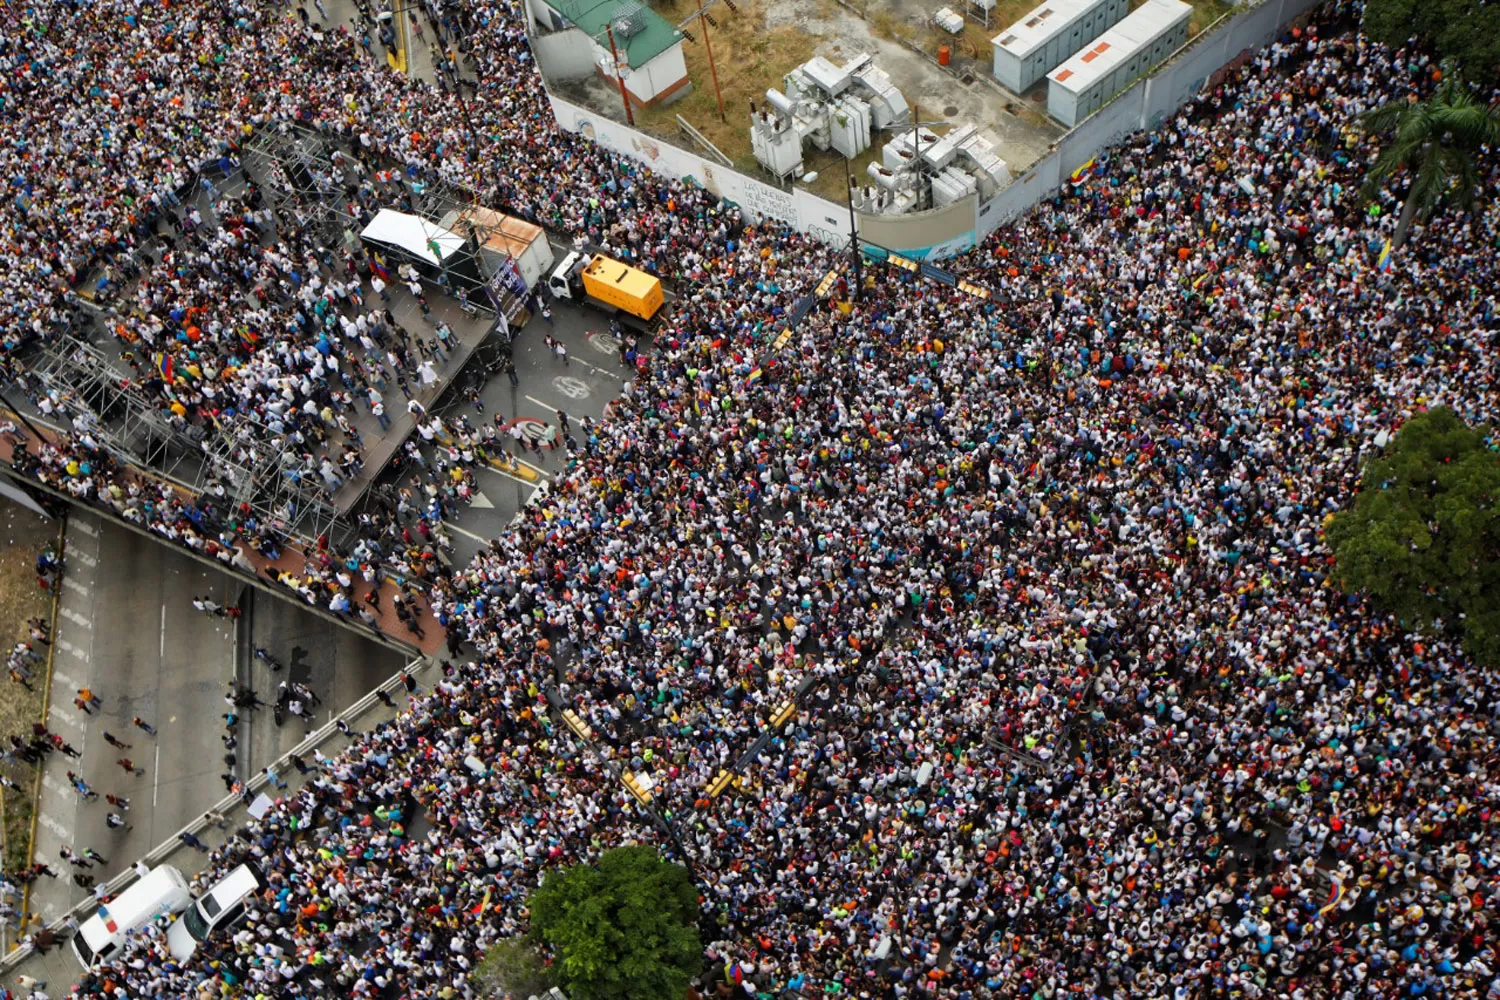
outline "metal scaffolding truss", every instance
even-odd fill
[[[222,483],[234,505],[246,504],[261,521],[278,521],[286,532],[313,538],[337,528],[337,512],[316,473],[304,474],[300,457],[280,443],[280,437],[252,412],[239,413],[232,425],[216,424],[205,444],[206,460],[203,471],[203,489]]]
[[[277,436],[253,414],[241,414],[232,430],[222,424],[196,425],[165,410],[132,386],[96,347],[81,340],[61,339],[45,346],[32,369],[43,391],[54,394],[71,415],[75,431],[87,432],[118,460],[164,478],[197,496],[207,492],[222,483],[234,504],[246,504],[263,520],[279,520],[287,532],[315,536],[333,528],[337,513],[322,492],[320,479],[315,489],[287,475],[287,456],[297,459],[276,445]]]
[[[242,159],[248,172],[258,179],[263,191],[269,194],[279,215],[302,226],[311,226],[326,245],[337,245],[350,239],[358,222],[343,209],[341,170],[332,160],[336,150],[324,135],[303,126],[285,123],[258,133],[246,144]]]
[[[32,368],[45,390],[55,394],[73,415],[76,429],[89,431],[100,444],[123,461],[148,468],[187,486],[197,476],[202,464],[202,431],[143,395],[100,350],[88,342],[72,338],[60,338],[43,346]]]

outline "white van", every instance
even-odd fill
[[[184,961],[191,957],[201,943],[211,932],[233,926],[244,917],[248,899],[266,884],[258,871],[250,864],[242,864],[233,870],[199,898],[168,928],[166,938],[168,950],[174,960]]]
[[[169,865],[160,865],[134,883],[83,923],[71,940],[76,959],[87,970],[112,961],[120,955],[122,946],[159,915],[180,913],[191,905],[192,898],[187,881],[178,869]]]

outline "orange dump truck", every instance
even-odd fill
[[[601,254],[589,256],[574,250],[567,254],[550,276],[547,286],[556,297],[587,303],[619,319],[627,325],[648,330],[661,312],[664,300],[660,279]]]

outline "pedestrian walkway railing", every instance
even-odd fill
[[[290,765],[291,758],[320,750],[333,738],[342,734],[338,726],[340,722],[350,726],[375,707],[385,707],[378,697],[381,692],[389,694],[403,687],[405,675],[424,677],[436,668],[436,657],[425,660],[411,660],[397,673],[368,692],[323,726],[312,732],[292,749],[268,764],[291,783],[291,779],[302,777],[294,770],[288,775],[281,770]],[[266,790],[272,783],[263,767],[257,774],[244,783],[242,791],[227,795],[138,860],[148,867],[153,867],[184,851],[193,852],[182,837],[189,835],[202,839],[209,836],[216,827],[211,815],[218,814],[227,817],[236,812],[248,810],[258,794]],[[97,909],[97,899],[89,899],[75,905],[47,926],[60,936],[72,921],[83,921]],[[0,975],[7,975],[35,952],[30,943],[22,943],[0,958]],[[132,868],[119,873],[103,885],[104,891],[112,898],[137,880],[137,871]]]

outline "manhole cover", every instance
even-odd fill
[[[971,74],[965,74],[960,78],[963,85],[971,85],[974,81],[974,76]]]
[[[943,113],[945,117],[952,117],[958,114],[959,109],[956,106],[950,105],[945,107]]]

